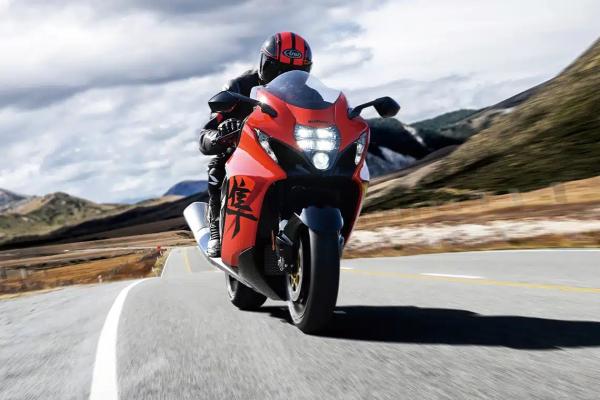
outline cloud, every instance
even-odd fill
[[[599,35],[595,15],[600,14],[599,2],[584,0],[567,4],[561,1],[499,2],[424,0],[400,1],[332,0],[309,4],[305,1],[246,0],[230,1],[162,0],[92,0],[20,1],[0,0],[0,143],[0,187],[31,194],[40,194],[61,190],[101,202],[157,196],[179,180],[204,178],[208,159],[197,152],[197,133],[208,117],[207,99],[227,81],[258,62],[258,49],[265,38],[276,31],[298,31],[311,43],[315,63],[313,72],[330,86],[344,88],[353,105],[382,95],[392,95],[404,106],[399,117],[407,122],[459,108],[486,106],[530,87],[556,74]]]
[[[145,84],[158,84],[217,73],[233,62],[243,61],[253,64],[258,58],[258,49],[266,37],[276,31],[291,30],[300,31],[310,38],[314,46],[328,45],[334,53],[337,48],[326,42],[343,37],[350,38],[360,30],[356,23],[326,18],[315,20],[314,14],[328,16],[330,7],[338,15],[345,9],[360,10],[377,3],[370,1],[326,1],[312,7],[306,7],[303,1],[273,2],[266,7],[263,1],[204,2],[181,1],[127,1],[93,2],[89,1],[25,2],[8,3],[0,13],[0,54],[4,55],[0,69],[0,106],[31,108],[42,107],[88,89]],[[347,49],[341,48],[336,51],[343,55]]]
[[[19,187],[26,193],[42,193],[70,188],[72,194],[101,201],[114,201],[124,197],[123,193],[130,191],[125,197],[150,197],[161,193],[183,177],[198,179],[204,177],[207,160],[197,152],[197,130],[207,118],[206,99],[225,79],[225,73],[212,76],[179,81],[164,85],[145,85],[128,87],[93,89],[42,109],[32,110],[21,110],[12,114],[13,123],[27,133],[28,140],[8,142],[2,151],[7,153],[0,163],[0,187]],[[27,161],[27,169],[23,169],[22,159]]]
[[[544,80],[544,76],[532,76],[514,80],[488,81],[485,77],[474,74],[468,75],[452,75],[428,81],[422,80],[399,80],[376,86],[347,91],[347,95],[354,105],[362,103],[384,95],[391,96],[401,105],[401,109],[397,117],[403,121],[411,123],[442,114],[449,111],[461,109],[479,109],[499,102],[536,85]],[[368,109],[362,115],[366,117],[377,117],[376,112],[372,109]]]
[[[227,11],[239,6],[247,2],[246,0],[223,0],[219,1],[203,0],[106,0],[99,2],[92,0],[56,0],[49,2],[46,0],[28,0],[28,4],[24,6],[21,2],[15,2],[8,5],[14,10],[29,12],[33,9],[49,12],[59,9],[76,6],[80,6],[93,7],[99,16],[112,16],[116,14],[120,15],[135,12],[150,12],[162,15],[171,15],[175,16],[180,15],[185,17],[191,14],[212,12],[221,10]]]

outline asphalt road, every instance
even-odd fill
[[[241,312],[227,301],[223,274],[211,268],[194,248],[173,249],[162,277],[134,283],[126,282],[68,288],[0,302],[0,399],[83,399],[98,398],[145,399],[329,399],[600,399],[600,251],[541,251],[458,253],[396,258],[347,260],[343,264],[339,302],[331,329],[322,336],[306,336],[289,323],[283,303],[268,302],[259,312]]]

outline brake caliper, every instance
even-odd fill
[[[289,220],[282,220],[279,225],[279,231],[275,237],[277,261],[280,271],[290,273],[294,272],[297,257],[296,253],[298,248],[298,237],[299,229],[303,222],[295,215]]]

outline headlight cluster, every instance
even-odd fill
[[[309,158],[315,167],[320,170],[327,170],[330,166],[331,160],[335,158],[335,154],[339,148],[340,138],[338,131],[335,127],[318,128],[299,125],[296,125],[294,135],[298,145],[305,153]]]
[[[332,165],[332,161],[335,160],[340,144],[340,136],[336,127],[332,126],[324,128],[318,128],[299,125],[295,125],[294,136],[298,145],[312,163],[315,168],[323,171],[329,169]],[[258,141],[260,145],[269,156],[276,162],[278,162],[277,157],[271,147],[269,142],[270,136],[258,129],[254,129]],[[363,157],[366,149],[368,131],[364,131],[356,142],[355,164],[358,165]]]

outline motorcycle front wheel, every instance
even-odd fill
[[[316,333],[324,328],[331,318],[336,304],[339,284],[340,265],[339,244],[339,236],[336,232],[331,233],[317,232],[308,230],[301,233],[298,249],[296,264],[293,271],[286,276],[286,282],[289,312],[294,324],[305,333]]]

